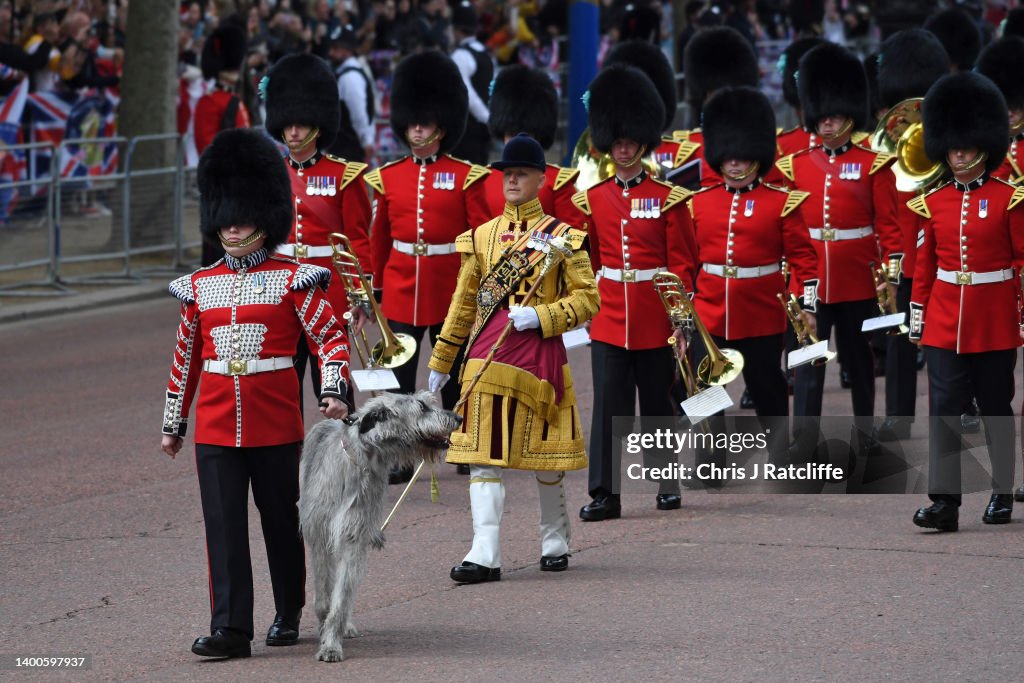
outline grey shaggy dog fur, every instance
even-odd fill
[[[384,518],[389,471],[394,467],[414,464],[425,458],[441,456],[449,445],[448,437],[461,423],[461,418],[453,412],[440,409],[429,391],[413,395],[385,394],[367,401],[362,410],[345,420],[325,420],[314,426],[305,439],[300,467],[301,494],[298,506],[302,533],[310,553],[315,586],[315,613],[319,623],[321,645],[317,654],[318,660],[335,662],[343,660],[342,638],[359,635],[351,619],[355,592],[365,572],[369,548],[382,549],[386,540],[380,528]]]

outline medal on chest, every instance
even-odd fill
[[[435,172],[432,185],[434,189],[439,189],[451,191],[455,189],[455,174],[452,172]]]
[[[631,201],[630,218],[652,219],[660,217],[660,200],[656,198],[633,198]]]
[[[748,218],[753,215],[755,203],[755,200],[751,199],[746,199],[743,215]]]
[[[978,207],[978,218],[986,218],[988,214],[988,199],[980,199]]]
[[[259,294],[265,290],[266,282],[266,273],[252,273],[250,281],[250,287],[254,293]]]
[[[839,178],[843,180],[858,180],[861,178],[862,164],[850,162],[848,163],[842,163],[840,169]]]

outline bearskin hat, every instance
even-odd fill
[[[635,40],[650,42],[658,39],[661,23],[661,16],[659,12],[649,5],[631,2],[627,6],[619,22],[619,28],[620,40],[626,41]]]
[[[505,137],[525,132],[536,139],[545,150],[550,148],[553,143],[557,127],[559,109],[558,97],[553,81],[544,71],[521,65],[511,65],[501,70],[495,79],[490,101],[488,126],[492,135],[504,142]]]
[[[660,143],[664,109],[662,100],[650,79],[639,69],[622,64],[615,64],[602,70],[589,85],[588,115],[592,145],[601,153],[608,153],[616,139],[625,139],[634,141],[653,151]]]
[[[200,231],[207,240],[219,244],[218,234],[221,228],[233,225],[252,225],[266,232],[265,247],[270,251],[287,240],[293,224],[292,194],[287,169],[277,148],[262,132],[254,129],[231,129],[218,133],[202,155],[198,163],[197,180],[200,193]]]
[[[660,49],[651,43],[639,40],[632,40],[617,44],[607,55],[604,62],[605,67],[619,63],[635,67],[644,72],[656,87],[663,101],[666,115],[662,130],[666,129],[672,124],[676,111],[677,91],[674,71],[668,59]]]
[[[396,67],[392,82],[391,105],[391,126],[397,139],[405,143],[408,126],[415,124],[435,124],[445,132],[440,148],[440,152],[447,152],[456,146],[463,136],[466,127],[468,112],[468,94],[459,71],[454,62],[444,53],[434,50],[408,55]]]
[[[972,70],[981,49],[981,32],[971,17],[961,9],[948,9],[933,14],[925,23],[924,28],[934,34],[944,46],[952,64],[960,71]]]
[[[736,29],[722,26],[697,32],[687,43],[684,52],[684,68],[689,103],[695,114],[700,112],[706,98],[717,89],[730,86],[744,86],[757,87],[759,80],[758,60],[753,47]]]
[[[720,173],[722,164],[729,159],[757,161],[760,167],[758,175],[762,176],[773,168],[776,150],[776,132],[774,111],[768,98],[755,88],[747,87],[721,89],[713,95],[705,105],[702,126],[705,149],[705,159],[714,170]]]
[[[820,34],[825,14],[824,0],[790,0],[788,12],[791,26],[796,34]]]
[[[927,93],[922,108],[922,121],[925,139],[925,153],[934,161],[945,161],[948,150],[976,148],[987,153],[986,168],[990,172],[1002,163],[1009,146],[1009,127],[1006,102],[998,87],[989,78],[973,72],[962,72],[945,76],[937,81]]]
[[[1001,91],[1009,107],[1014,109],[1024,107],[1024,38],[1009,35],[989,44],[980,54],[976,66],[976,71],[992,80]]]
[[[784,50],[780,58],[783,97],[788,104],[795,109],[799,108],[800,104],[797,88],[796,77],[800,59],[811,49],[825,42],[823,39],[815,37],[807,37],[795,40]]]
[[[321,131],[316,143],[320,151],[329,147],[337,135],[340,121],[340,103],[336,82],[332,71],[326,61],[314,55],[302,53],[286,56],[273,65],[267,74],[265,95],[266,115],[266,129],[274,139],[280,140],[287,126],[297,124],[313,126]]]
[[[867,79],[863,65],[857,57],[848,50],[833,43],[826,43],[809,50],[799,61],[797,82],[802,111],[804,128],[814,131],[820,119],[829,116],[846,116],[853,120],[854,129],[863,130],[867,122],[869,101]]]
[[[246,37],[243,31],[233,24],[223,24],[213,31],[204,43],[201,59],[202,74],[204,79],[216,79],[219,73],[226,71],[238,71],[245,56],[246,48]]]
[[[885,40],[882,45],[878,61],[878,85],[881,102],[884,107],[889,108],[908,98],[923,97],[936,80],[950,72],[950,60],[943,45],[933,33],[919,28],[900,30]]]

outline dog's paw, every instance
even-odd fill
[[[372,535],[370,539],[369,544],[371,548],[377,550],[381,550],[384,548],[386,540],[383,531],[378,530]]]
[[[317,658],[319,661],[330,662],[339,662],[343,660],[343,653],[341,647],[329,646],[322,646],[317,653]]]
[[[360,636],[360,632],[353,623],[349,622],[345,626],[342,632],[343,637],[348,638],[355,638]]]

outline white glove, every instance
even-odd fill
[[[428,379],[428,388],[430,392],[438,392],[447,384],[450,379],[450,375],[431,369]]]
[[[535,329],[540,327],[539,317],[535,309],[531,307],[509,306],[509,319],[513,321],[516,332],[531,329]]]

